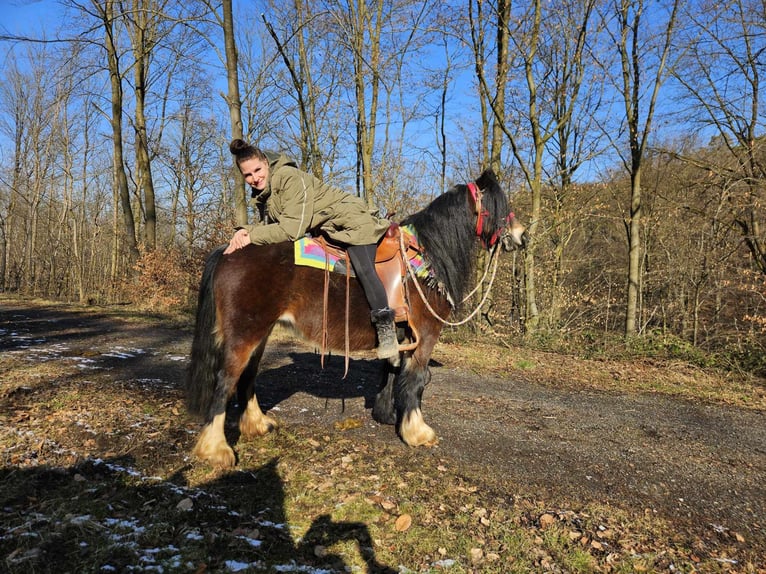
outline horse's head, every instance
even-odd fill
[[[472,198],[477,214],[476,234],[481,238],[485,247],[492,248],[498,243],[504,251],[510,251],[521,248],[525,248],[528,242],[528,235],[524,226],[516,220],[514,214],[510,211],[507,200],[497,181],[495,174],[491,169],[486,169],[474,184],[468,184],[468,190]]]

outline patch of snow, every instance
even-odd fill
[[[262,545],[262,541],[260,540],[254,539],[247,536],[237,536],[237,538],[243,540],[248,544],[253,547],[256,548]]]
[[[308,565],[297,565],[294,561],[289,564],[283,565],[274,565],[273,569],[278,572],[301,572],[309,574],[336,574],[336,572],[332,570],[316,568]]]
[[[116,346],[111,351],[101,354],[104,356],[113,358],[124,359],[133,358],[139,355],[143,355],[147,352],[141,349],[131,348],[127,348],[120,346]]]
[[[261,568],[262,564],[259,562],[255,562],[247,563],[234,560],[228,560],[223,563],[229,571],[234,572],[240,572],[249,568]]]
[[[189,540],[196,541],[200,541],[204,540],[204,535],[197,531],[193,531],[186,534],[186,539]]]
[[[81,525],[86,523],[92,521],[92,519],[91,515],[83,515],[79,516],[73,517],[70,519],[70,523],[76,525]]]

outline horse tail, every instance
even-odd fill
[[[220,368],[221,358],[221,346],[220,341],[215,332],[217,320],[214,293],[214,272],[223,253],[224,247],[219,247],[209,255],[204,269],[199,290],[194,335],[191,351],[190,364],[187,372],[186,387],[186,402],[189,413],[196,416],[205,416],[213,399],[217,373]]]

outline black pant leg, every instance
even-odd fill
[[[388,305],[387,296],[384,288],[374,268],[374,260],[377,247],[374,243],[367,245],[352,245],[347,247],[348,252],[354,271],[360,282],[369,304],[372,310],[385,309]]]

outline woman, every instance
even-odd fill
[[[375,325],[378,337],[378,358],[389,359],[396,367],[399,356],[393,310],[389,308],[385,290],[375,270],[374,262],[377,243],[389,227],[389,221],[372,216],[362,200],[339,189],[323,183],[315,177],[298,169],[295,163],[283,154],[262,151],[240,139],[234,139],[230,145],[230,151],[234,155],[236,164],[252,191],[251,196],[264,224],[240,226],[236,231],[224,253],[228,254],[251,243],[256,245],[298,240],[309,232],[313,234],[321,233],[334,242],[346,247],[354,271],[359,280],[371,308],[371,321]]]

